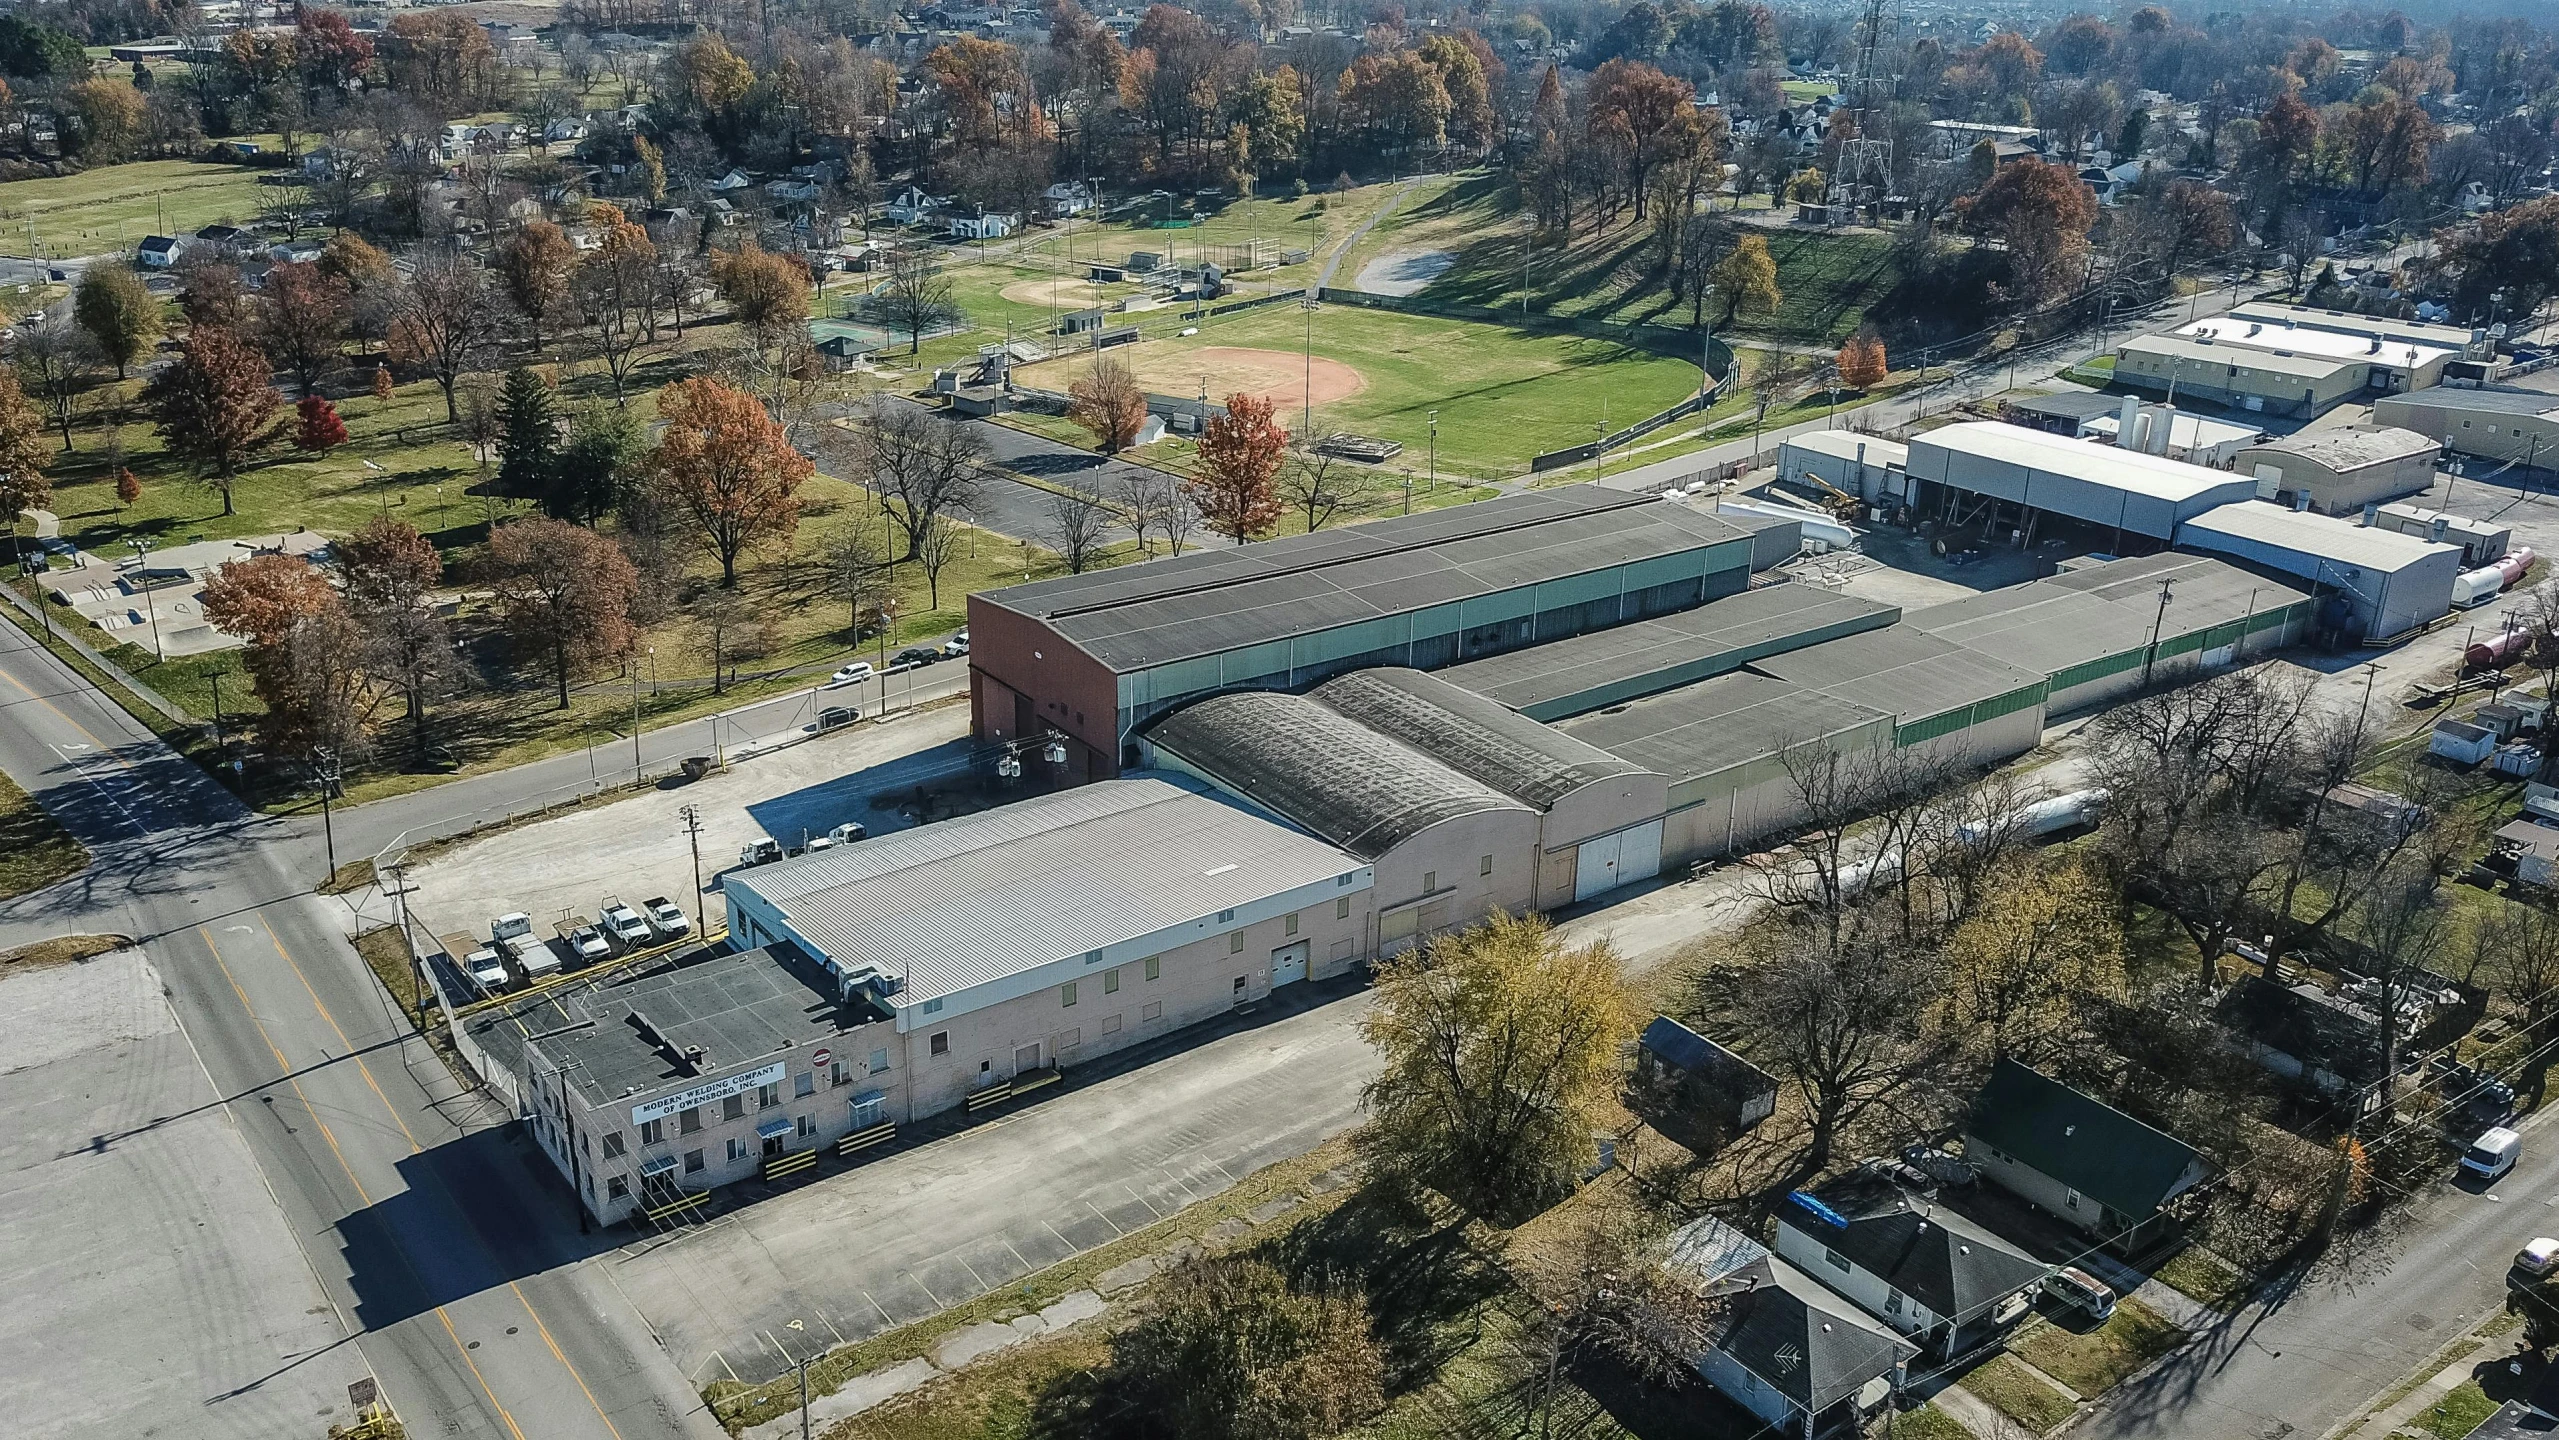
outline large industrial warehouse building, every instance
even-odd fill
[[[1910,442],[1907,473],[1918,489],[1913,502],[1919,513],[1953,524],[1971,524],[1986,516],[1994,531],[2021,531],[2026,544],[2034,543],[2046,517],[2060,517],[2097,531],[2168,543],[2182,522],[2217,506],[2253,497],[2256,487],[2248,477],[2002,422],[1964,422],[1925,432]]]
[[[1070,777],[1103,778],[1133,763],[1132,736],[1144,723],[1192,699],[1229,690],[1297,690],[1363,666],[1398,665],[1424,670],[1675,612],[1748,588],[1753,540],[1742,528],[1658,497],[1579,485],[1525,493],[1432,512],[1050,580],[969,597],[973,730],[980,740],[1023,740],[1053,734],[1071,741]]]
[[[2559,393],[2510,387],[2441,387],[2382,398],[2374,402],[2373,422],[2419,432],[2459,455],[2539,467],[2559,465],[2552,457],[2559,452]]]

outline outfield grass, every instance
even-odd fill
[[[1406,464],[1428,475],[1431,411],[1438,413],[1438,472],[1444,477],[1489,478],[1523,474],[1532,455],[1588,441],[1599,427],[1615,428],[1660,410],[1696,392],[1701,377],[1698,366],[1598,339],[1537,334],[1484,324],[1327,304],[1314,317],[1313,353],[1358,369],[1367,386],[1349,397],[1316,407],[1315,430],[1345,430],[1402,442],[1406,451],[1387,467],[1397,475]],[[1294,306],[1276,306],[1203,321],[1196,336],[1150,339],[1140,363],[1160,366],[1204,347],[1219,346],[1298,352],[1305,346],[1305,316]],[[1025,375],[1028,382],[1062,387],[1076,372],[1071,361]],[[1299,407],[1282,403],[1278,419],[1293,430],[1304,427]]]
[[[2010,1351],[2087,1398],[2099,1396],[2183,1341],[2185,1333],[2137,1300],[2127,1298],[2119,1302],[2115,1312],[2104,1324],[2083,1335],[2050,1323],[2037,1324],[2009,1345]]]
[[[85,848],[29,796],[6,777],[0,775],[0,900],[35,891],[78,872],[89,861]]]
[[[182,160],[156,160],[102,167],[75,175],[0,182],[0,225],[13,249],[25,243],[28,223],[32,218],[36,242],[47,255],[81,255],[126,249],[153,233],[189,233],[217,222],[246,223],[258,217],[261,177],[278,172],[259,168]]]

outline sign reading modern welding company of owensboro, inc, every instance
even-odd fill
[[[778,1061],[759,1069],[705,1082],[678,1093],[633,1107],[631,1114],[634,1125],[661,1119],[679,1112],[745,1091],[780,1082],[787,1072],[787,1063]]]

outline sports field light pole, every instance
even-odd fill
[[[1305,361],[1302,426],[1301,433],[1311,438],[1311,348],[1312,320],[1319,303],[1314,297],[1313,289],[1310,285],[1309,294],[1300,302],[1305,318]]]
[[[1428,412],[1429,428],[1429,451],[1428,478],[1431,489],[1435,492],[1436,484],[1436,446],[1438,431],[1437,409],[1433,409]]]

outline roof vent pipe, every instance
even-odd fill
[[[2305,489],[2295,493],[2293,509],[2296,513],[2306,512],[2310,507],[2312,498],[2309,492]]]
[[[2439,514],[2432,520],[2430,537],[2432,541],[2439,543],[2444,541],[2447,533],[2450,517]]]
[[[2362,509],[2360,521],[2360,526],[2368,528],[2376,524],[2379,505],[2374,502],[2367,502]]]

